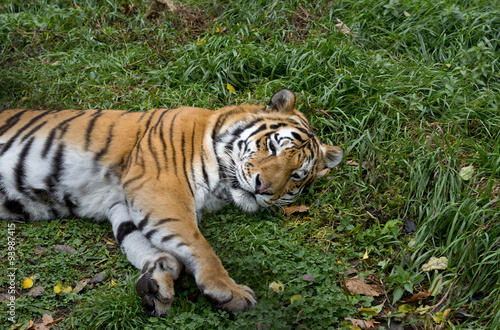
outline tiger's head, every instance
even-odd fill
[[[224,140],[223,174],[229,182],[229,189],[232,200],[242,211],[255,212],[261,208],[276,205],[285,205],[291,202],[300,194],[307,191],[317,178],[325,173],[327,169],[337,166],[343,158],[343,151],[340,147],[325,145],[321,143],[302,113],[294,109],[295,101],[295,95],[290,91],[285,89],[274,95],[267,106],[263,107],[253,106],[243,106],[238,108],[248,107],[243,119],[237,120],[226,133]]]

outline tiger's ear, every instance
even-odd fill
[[[287,89],[283,89],[271,97],[270,103],[267,105],[266,110],[269,111],[275,111],[290,115],[294,114],[295,96],[293,92]]]
[[[343,151],[341,147],[335,146],[323,145],[324,159],[325,168],[333,168],[340,164],[343,158]]]

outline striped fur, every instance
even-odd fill
[[[0,113],[0,218],[31,221],[72,217],[86,217],[109,220],[118,243],[130,262],[142,272],[137,289],[147,313],[153,316],[166,316],[174,296],[173,283],[184,265],[194,277],[201,291],[221,308],[231,312],[244,311],[256,305],[255,295],[250,288],[234,283],[198,229],[197,220],[205,210],[216,210],[226,204],[233,203],[246,212],[254,212],[264,207],[289,203],[310,185],[324,169],[336,166],[342,160],[342,149],[323,145],[312,131],[305,117],[294,108],[295,98],[292,92],[283,90],[273,96],[268,106],[247,105],[227,107],[214,111],[199,108],[183,107],[174,110],[158,109],[142,113],[108,110],[65,111],[5,110]]]

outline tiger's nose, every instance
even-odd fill
[[[256,194],[267,194],[272,195],[272,192],[269,190],[270,186],[265,184],[263,179],[261,178],[259,174],[257,174],[256,179]]]

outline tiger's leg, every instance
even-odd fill
[[[194,213],[191,217],[181,216],[173,212],[171,207],[168,218],[161,218],[152,212],[136,222],[143,235],[148,238],[154,246],[162,251],[166,251],[175,256],[177,260],[183,263],[189,272],[193,274],[200,291],[216,304],[220,308],[232,313],[247,310],[254,307],[257,303],[255,294],[249,287],[238,284],[231,278],[212,248],[198,229]],[[151,194],[150,199],[154,199],[155,194]],[[142,204],[142,210],[147,208]],[[182,206],[176,209],[184,209]]]
[[[141,233],[132,221],[128,212],[126,205],[120,203],[113,206],[110,211],[109,218],[112,224],[114,234],[122,252],[126,254],[128,260],[137,268],[141,270],[141,275],[135,288],[142,299],[142,304],[148,315],[159,317],[166,316],[171,306],[174,296],[174,282],[178,277],[181,270],[181,265],[176,258],[167,252],[161,250],[151,245],[150,241]]]

